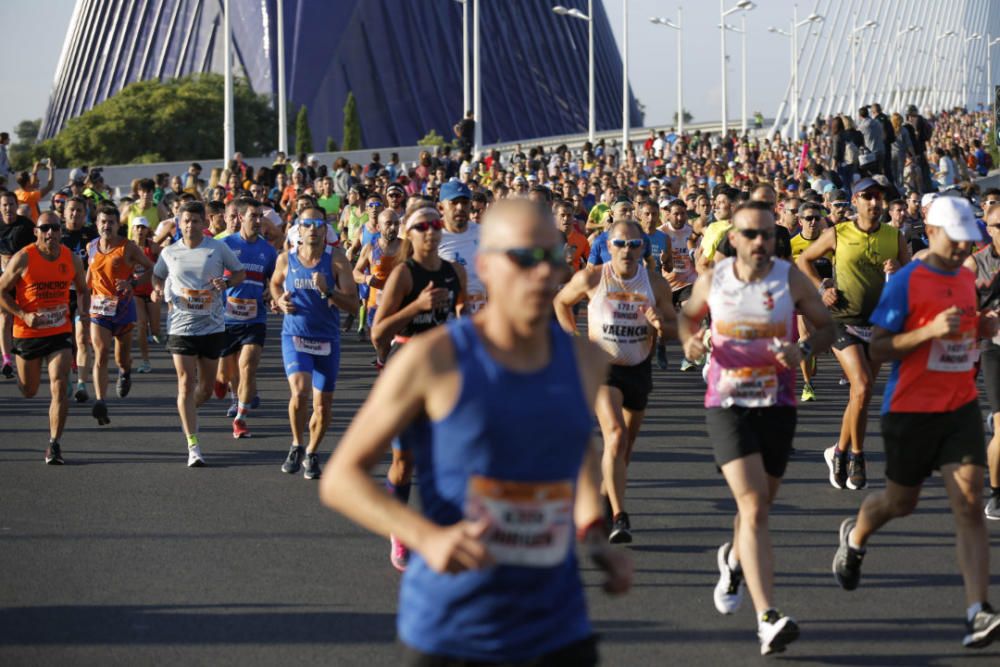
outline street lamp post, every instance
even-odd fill
[[[629,129],[630,121],[629,116],[628,73],[628,0],[622,0],[623,14],[623,43],[622,52],[623,74],[622,109],[622,160],[624,161],[627,157],[628,149],[630,145],[629,134]]]
[[[234,127],[232,57],[231,53],[232,49],[230,18],[230,0],[224,0],[224,15],[223,26],[224,36],[223,41],[224,51],[224,153],[223,166],[227,165],[235,152]]]
[[[481,64],[479,0],[473,0],[473,74],[474,78],[473,107],[475,124],[474,129],[474,155],[479,155],[482,145],[482,133],[483,119],[481,107]]]
[[[793,15],[791,35],[792,42],[793,64],[793,123],[792,142],[796,141],[799,136],[800,119],[799,116],[799,101],[800,93],[798,77],[798,61],[799,51],[797,34],[800,27],[813,23],[822,22],[825,18],[813,12],[802,21],[798,21],[797,4],[793,8]]]
[[[793,100],[797,99],[797,92],[795,88],[795,84],[797,79],[796,74],[796,62],[795,41],[791,39],[792,33],[770,25],[768,32],[784,36],[790,39],[790,46],[791,50],[790,59],[790,70],[791,91]],[[794,129],[789,132],[789,136],[794,134]],[[788,124],[791,125],[796,121],[792,120]],[[776,118],[775,126],[776,128],[778,120]],[[779,110],[779,116],[782,114]]]
[[[277,46],[278,110],[278,121],[279,127],[278,150],[288,156],[287,117],[287,110],[285,72],[284,29],[284,23],[283,0],[277,0]]]
[[[895,33],[894,40],[895,78],[895,98],[893,102],[892,108],[898,108],[902,97],[901,66],[901,50],[899,42],[900,38],[909,33],[920,31],[922,27],[912,24],[904,29],[900,29]]]
[[[682,42],[682,38],[683,32],[681,19],[682,9],[678,6],[678,14],[676,23],[661,17],[651,17],[650,21],[655,24],[662,25],[673,29],[678,32],[677,47],[677,122],[678,134],[683,135],[684,128],[683,89]]]
[[[963,43],[963,61],[962,92],[961,107],[967,106],[968,100],[968,54],[971,47],[971,42],[983,39],[980,33],[974,33],[964,38]]]
[[[587,21],[588,25],[589,60],[589,87],[588,140],[592,147],[595,142],[595,94],[594,75],[595,71],[594,60],[593,12],[593,0],[588,0],[588,13],[586,14],[575,8],[570,9],[558,4],[552,8],[555,13],[562,16],[567,16]]]
[[[741,56],[742,60],[741,67],[741,135],[745,134],[747,130],[747,51],[746,47],[747,35],[745,20],[745,15],[741,17],[741,29],[729,24],[724,25],[724,29],[741,35]]]
[[[993,95],[992,66],[991,68],[991,47],[996,44],[1000,43],[1000,37],[991,40],[988,33],[986,42],[987,70],[986,93],[986,109],[990,106]]]
[[[455,0],[462,5],[462,53],[463,99],[462,113],[463,117],[470,109],[470,92],[469,69],[469,43],[468,39],[469,25],[469,0]]]
[[[727,83],[726,40],[725,17],[738,11],[751,11],[756,5],[750,0],[739,0],[736,5],[728,10],[725,9],[725,0],[720,0],[721,69],[722,77],[721,104],[722,117],[721,122],[721,129],[723,136],[728,135],[727,100]]]
[[[938,80],[939,58],[938,50],[940,41],[943,39],[954,36],[957,34],[954,30],[950,30],[937,35],[934,40],[932,57],[933,61],[931,98],[931,112],[935,113],[940,103],[938,87],[939,85]]]
[[[876,21],[869,19],[859,26],[855,25],[851,31],[850,36],[851,42],[850,46],[851,62],[851,108],[848,114],[853,115],[857,110],[857,93],[856,70],[856,52],[858,43],[860,39],[859,33],[864,30],[876,27],[878,25]]]

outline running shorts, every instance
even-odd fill
[[[672,296],[673,305],[675,309],[680,309],[682,303],[690,299],[694,285],[687,285],[677,290],[673,291]]]
[[[706,418],[707,431],[712,444],[716,464],[720,467],[734,460],[756,454],[761,454],[765,470],[769,476],[780,479],[784,474],[791,451],[796,427],[797,412],[794,406],[775,406],[763,408],[749,408],[734,406],[729,408],[713,407],[707,409]]]
[[[102,316],[91,314],[91,322],[106,329],[110,330],[115,337],[121,336],[131,331],[137,320],[137,314],[135,300],[130,298],[125,302],[120,304],[114,316]]]
[[[258,345],[263,347],[266,337],[266,323],[250,323],[246,324],[240,324],[228,325],[225,330],[226,338],[226,344],[221,354],[223,358],[240,352],[241,348],[245,345]]]
[[[50,336],[34,338],[13,338],[13,353],[27,361],[41,358],[43,359],[64,349],[73,349],[72,333],[63,333]]]
[[[287,377],[299,372],[311,374],[313,388],[321,392],[334,392],[339,368],[340,352],[339,341],[308,339],[282,334],[282,355]]]
[[[852,325],[847,325],[834,319],[836,337],[832,347],[838,350],[843,350],[854,345],[863,345],[865,356],[868,357],[868,351],[870,338],[865,340],[865,333],[866,328],[870,333],[871,327],[860,327]]]
[[[169,335],[166,347],[170,354],[184,356],[192,356],[209,359],[219,359],[226,342],[226,333],[223,331],[210,334],[188,336],[184,335]]]
[[[648,399],[653,387],[652,381],[651,358],[647,357],[643,362],[633,366],[611,365],[606,383],[610,387],[615,387],[623,393],[623,407],[633,412],[645,410],[648,403]]]
[[[970,464],[986,467],[983,422],[977,399],[951,412],[923,413],[886,413],[881,419],[883,441],[886,458],[885,477],[900,485],[910,487],[920,486],[933,471],[949,464]]]

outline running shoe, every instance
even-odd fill
[[[137,369],[137,373],[143,374],[147,374],[151,373],[152,369],[150,362],[147,360],[142,360],[139,365]]]
[[[161,346],[164,342],[164,338],[160,335],[155,333],[152,337],[153,342]]]
[[[966,621],[967,633],[963,639],[963,645],[968,648],[984,648],[1000,635],[1000,614],[996,613],[988,603],[983,603],[982,608],[970,621]]]
[[[301,467],[301,463],[304,453],[304,449],[300,446],[292,445],[285,461],[281,468],[281,472],[288,474],[294,474],[298,472]]]
[[[319,462],[319,458],[317,454],[314,453],[306,455],[306,462],[304,472],[304,479],[319,479],[321,476],[321,470]]]
[[[839,534],[839,545],[833,560],[832,569],[838,584],[845,590],[850,591],[856,589],[859,584],[861,575],[861,566],[866,550],[859,550],[850,547],[848,542],[849,536],[856,523],[855,518],[847,518],[841,524]]]
[[[250,404],[250,408],[254,410],[259,409],[261,402],[259,394],[255,394]]]
[[[64,461],[61,454],[61,448],[59,443],[51,440],[45,452],[45,463],[49,465],[63,465]]]
[[[719,580],[714,590],[714,602],[717,610],[722,614],[729,615],[738,612],[743,603],[745,587],[742,570],[734,570],[729,567],[728,560],[731,550],[731,544],[727,542],[720,547],[717,552],[717,563],[720,574]]]
[[[227,410],[226,415],[229,418],[236,418],[238,414],[238,401],[233,400],[231,404]]]
[[[97,421],[99,426],[110,424],[110,420],[107,407],[104,401],[100,400],[95,402],[95,404],[92,409],[92,415]]]
[[[205,467],[205,462],[200,451],[200,447],[197,445],[193,445],[188,448],[189,454],[187,466],[190,468],[201,467]]]
[[[664,371],[668,368],[666,352],[665,346],[659,344],[656,349],[656,356],[657,364],[659,369]]]
[[[217,399],[222,399],[226,397],[228,387],[223,383],[216,380],[214,383],[214,387],[213,391],[214,395]]]
[[[801,402],[808,402],[816,400],[816,396],[814,388],[811,384],[806,383],[803,386],[801,397]]]
[[[357,334],[358,336],[358,342],[365,342],[370,340],[370,334],[363,328],[358,330]]]
[[[623,544],[632,542],[632,536],[630,528],[630,523],[628,514],[624,512],[619,512],[614,518],[612,524],[612,529],[609,536],[609,542],[613,544]]]
[[[776,609],[771,608],[764,613],[758,625],[758,635],[761,646],[761,655],[765,656],[784,651],[788,645],[797,639],[799,635],[799,629],[793,618],[784,615]]]
[[[866,464],[863,452],[858,454],[852,454],[848,455],[847,468],[847,479],[846,484],[848,489],[855,490],[864,490],[867,486]]]
[[[89,401],[89,395],[87,391],[86,385],[87,384],[81,381],[76,382],[76,389],[74,395],[76,402],[80,403],[84,403]]]
[[[234,419],[233,424],[233,439],[245,439],[251,437],[251,433],[245,421],[240,419]]]
[[[847,469],[846,452],[842,452],[838,450],[837,445],[833,445],[824,451],[824,457],[829,469],[829,481],[834,488],[841,489],[845,488],[847,481]]]
[[[685,358],[684,357],[681,361],[679,369],[682,372],[686,372],[691,369],[697,367],[697,364],[694,363]]]
[[[850,382],[846,376],[842,376],[838,382],[839,386],[846,386],[850,384]]]
[[[119,398],[124,398],[128,396],[131,388],[131,381],[129,373],[119,373],[119,375],[116,384],[116,393]]]
[[[0,371],[5,378],[10,379],[14,378],[14,370],[13,365],[9,362],[4,362]]]
[[[984,509],[984,513],[987,518],[991,520],[1000,520],[1000,495],[993,494],[986,503]]]
[[[409,557],[409,549],[393,535],[390,535],[390,561],[394,568],[401,572],[405,572],[407,568]]]
[[[343,332],[346,333],[352,329],[354,324],[356,320],[356,316],[352,313],[348,313],[345,319],[343,327]]]

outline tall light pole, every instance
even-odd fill
[[[623,16],[623,43],[622,52],[623,74],[622,111],[622,162],[626,159],[629,146],[630,146],[629,131],[629,116],[628,73],[628,0],[622,0]]]
[[[799,136],[800,119],[799,116],[799,103],[800,91],[798,77],[798,67],[799,51],[797,34],[800,27],[815,23],[822,22],[825,18],[813,12],[802,21],[798,21],[797,4],[793,8],[793,17],[791,25],[792,29],[791,31],[793,62],[793,123],[792,142],[796,141]]]
[[[683,68],[682,37],[683,33],[681,19],[682,8],[678,6],[678,14],[676,23],[672,22],[668,19],[660,17],[651,17],[650,21],[655,24],[662,25],[673,29],[678,32],[677,39],[677,122],[678,134],[683,135],[684,128],[683,89]]]
[[[722,77],[721,106],[722,117],[721,122],[721,129],[723,136],[728,135],[727,100],[727,82],[726,43],[725,17],[738,11],[751,11],[756,5],[750,0],[739,0],[736,5],[728,10],[725,9],[725,0],[720,0],[721,69]]]
[[[284,25],[283,0],[277,0],[277,34],[278,102],[278,119],[279,127],[278,148],[287,158],[288,154],[287,117],[287,110],[285,72]]]
[[[986,43],[987,68],[986,95],[986,108],[989,108],[992,102],[994,92],[993,87],[991,59],[991,47],[996,44],[1000,43],[1000,37],[991,40],[988,33]]]
[[[561,5],[557,5],[552,8],[555,13],[562,16],[567,16],[588,22],[589,64],[589,87],[588,140],[592,146],[595,142],[595,94],[594,75],[595,71],[594,60],[593,12],[593,0],[588,0],[588,13],[586,14],[575,8],[569,9]]]
[[[232,47],[230,19],[230,0],[224,0],[224,37],[223,41],[224,47],[224,152],[223,166],[227,165],[235,152],[234,128],[232,59],[231,55]]]
[[[792,33],[773,26],[768,26],[768,32],[784,36],[790,39],[790,46],[791,50],[790,59],[790,72],[791,92],[793,100],[797,100],[798,95],[795,85],[797,81],[796,71],[797,59],[797,55],[795,49],[795,40],[792,39]],[[793,128],[788,133],[790,138],[795,134],[794,123],[797,122],[793,119],[788,124]],[[775,121],[775,127],[777,127],[778,118]]]
[[[747,35],[744,14],[741,18],[741,29],[729,24],[725,24],[724,29],[741,35],[741,56],[742,60],[741,65],[741,136],[745,134],[747,130],[747,51],[746,47]]]
[[[462,113],[463,117],[470,109],[469,55],[469,43],[468,39],[469,25],[469,0],[455,0],[462,5],[462,60],[463,92],[463,100]]]
[[[474,133],[474,156],[481,151],[482,143],[482,133],[483,119],[481,111],[481,65],[479,0],[473,0],[473,28],[474,76],[475,84],[473,101],[475,126]]]
[[[931,113],[936,113],[939,104],[938,83],[939,55],[938,53],[940,40],[957,35],[954,30],[948,30],[937,35],[934,40],[932,57],[933,61],[931,98]]]
[[[962,96],[961,105],[963,108],[967,106],[968,98],[968,54],[971,47],[971,42],[980,40],[984,37],[978,33],[974,33],[964,38],[963,43],[962,90]]]
[[[865,30],[876,27],[878,25],[876,21],[869,19],[859,26],[855,25],[852,29],[850,34],[851,74],[851,108],[848,114],[852,116],[857,110],[856,56],[857,45],[860,39],[859,33]]]
[[[897,108],[902,98],[901,66],[901,55],[900,38],[905,37],[906,34],[921,31],[921,26],[911,24],[907,27],[896,31],[894,37],[894,44],[893,48],[895,63],[895,97],[893,101],[892,108]]]

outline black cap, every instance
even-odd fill
[[[852,189],[852,195],[874,188],[884,191],[885,188],[877,181],[873,178],[865,178],[855,183]]]

